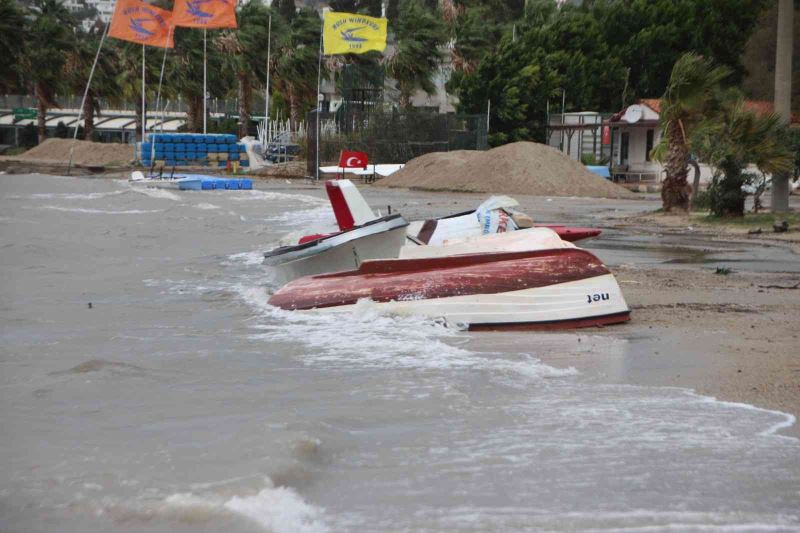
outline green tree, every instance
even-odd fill
[[[401,106],[408,107],[413,94],[418,88],[431,95],[436,90],[433,80],[441,61],[440,47],[445,43],[447,35],[446,28],[439,14],[428,8],[419,0],[403,0],[398,21],[395,28],[395,50],[387,62],[387,72],[396,82],[400,97]]]
[[[68,88],[77,98],[82,98],[92,67],[103,29],[86,32],[79,31],[74,47],[67,54],[64,66],[64,79]],[[94,116],[100,114],[99,97],[107,96],[113,96],[117,89],[114,75],[113,54],[101,53],[98,58],[98,62],[86,96],[82,113],[84,122],[83,128],[84,138],[90,139],[94,130]]]
[[[279,14],[283,17],[285,21],[290,22],[295,18],[297,11],[295,4],[295,0],[276,0],[274,7]]]
[[[169,52],[167,70],[171,74],[164,78],[167,90],[181,98],[187,105],[187,130],[191,132],[203,132],[203,32],[190,28],[175,28],[175,49]],[[233,86],[233,81],[230,76],[224,76],[222,52],[214,45],[214,30],[209,30],[207,48],[207,87],[209,96],[223,97]],[[159,76],[157,71],[154,75]]]
[[[473,72],[455,75],[449,86],[460,98],[459,110],[468,113],[485,113],[487,100],[491,100],[491,122],[490,144],[496,145],[511,141],[543,139],[546,122],[547,101],[566,91],[567,109],[610,109],[624,86],[624,66],[610,54],[598,22],[590,14],[577,10],[556,10],[552,2],[530,2],[525,19],[518,27],[516,41],[507,34],[503,37],[497,49],[487,54],[481,59]]]
[[[664,210],[668,212],[674,210],[688,210],[690,199],[690,187],[687,180],[689,155],[692,148],[691,141],[698,131],[709,128],[716,117],[721,83],[731,72],[725,67],[715,66],[712,61],[693,53],[688,53],[681,57],[673,66],[667,88],[661,99],[660,123],[664,133],[660,147],[654,152],[657,157],[665,162],[666,176],[662,184],[661,196]]]
[[[314,10],[304,9],[297,12],[296,16],[292,20],[288,31],[278,42],[277,59],[274,85],[288,103],[291,120],[296,123],[299,119],[301,108],[316,105],[318,64],[318,60],[321,26],[320,18]],[[324,62],[322,76],[326,76],[326,72]]]
[[[566,8],[585,10],[599,21],[611,53],[620,58],[623,64],[630,69],[629,89],[631,100],[637,97],[658,97],[665,89],[672,66],[683,53],[692,52],[705,56],[718,65],[727,67],[731,73],[730,80],[737,84],[746,72],[741,60],[748,37],[756,28],[760,12],[770,3],[766,0],[719,0],[699,2],[692,0],[633,0],[622,2],[615,0],[594,0],[579,8]]]
[[[776,114],[763,115],[745,110],[743,98],[726,101],[711,125],[699,131],[692,143],[695,150],[703,161],[711,165],[715,172],[709,192],[711,212],[717,216],[744,216],[746,194],[742,186],[750,185],[753,175],[745,171],[750,164],[755,165],[761,173],[772,175],[791,171],[794,165],[794,155],[788,142],[788,133]]]
[[[64,87],[62,72],[68,51],[74,46],[74,26],[72,16],[58,0],[38,0],[32,8],[33,19],[24,35],[25,43],[24,53],[20,59],[20,67],[26,81],[32,86],[37,102],[37,128],[40,143],[46,138],[45,120],[48,108],[57,107],[56,96],[57,92]]]
[[[3,59],[0,63],[0,92],[10,92],[16,89],[19,85],[20,74],[19,70],[20,62],[24,52],[24,37],[27,33],[27,23],[24,10],[20,8],[15,0],[0,0],[0,55]]]
[[[225,31],[215,39],[215,45],[222,53],[225,72],[229,72],[236,81],[239,121],[237,134],[241,137],[248,135],[251,111],[250,107],[254,85],[259,82],[266,83],[267,50],[266,44],[269,37],[269,19],[272,12],[261,3],[251,2],[242,6],[239,12],[239,28],[235,31]],[[276,16],[273,21],[273,30],[278,36],[280,32],[280,18]]]

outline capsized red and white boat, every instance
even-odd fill
[[[490,234],[507,232],[534,227],[546,227],[556,232],[561,239],[573,242],[598,236],[602,231],[595,228],[576,227],[559,224],[536,224],[526,215],[513,209],[520,204],[514,199],[507,196],[492,196],[474,210],[462,212],[438,218],[410,222],[406,233],[418,244],[441,244],[449,240]],[[341,230],[346,230],[356,224],[360,224],[377,217],[372,211],[360,192],[349,179],[326,181],[326,190],[338,224]]]
[[[533,228],[510,233],[490,235],[441,246],[421,246],[412,251],[406,249],[402,258],[365,261],[356,270],[300,278],[284,286],[270,298],[269,303],[286,310],[333,312],[349,311],[360,299],[372,300],[381,311],[391,314],[415,315],[444,320],[449,324],[463,325],[473,330],[518,329],[556,329],[608,325],[629,320],[630,312],[615,278],[596,256],[560,239],[556,233],[546,228]]]

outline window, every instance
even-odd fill
[[[653,148],[654,142],[654,129],[649,129],[646,133],[646,151],[645,158],[647,162],[651,161],[651,152]]]

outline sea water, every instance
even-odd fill
[[[313,233],[335,224],[320,190],[181,192],[133,187],[125,181],[0,175],[0,531],[30,532],[152,531],[307,532],[620,530],[631,531],[800,531],[800,442],[779,432],[794,422],[791,415],[707,398],[684,389],[612,384],[540,361],[546,354],[577,353],[612,356],[625,350],[630,340],[610,333],[594,340],[591,333],[528,333],[504,338],[495,333],[468,333],[416,318],[384,316],[364,301],[347,316],[283,312],[266,304],[274,287],[261,255],[288,234]]]

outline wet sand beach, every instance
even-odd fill
[[[791,248],[779,244],[650,226],[632,230],[629,219],[659,206],[653,197],[631,200],[517,197],[536,222],[565,222],[605,228],[603,236],[586,244],[615,272],[634,314],[629,324],[556,333],[468,333],[412,317],[383,316],[365,301],[345,321],[325,315],[283,312],[266,304],[275,286],[261,262],[262,254],[290,233],[298,235],[331,227],[334,221],[321,186],[281,180],[258,182],[255,191],[185,192],[135,187],[122,180],[31,175],[0,175],[0,528],[12,532],[174,531],[287,532],[674,530],[797,531],[800,527],[800,443],[795,417],[798,412],[798,290],[800,263]],[[486,195],[418,192],[364,187],[364,196],[377,209],[399,211],[413,219],[473,209]]]

